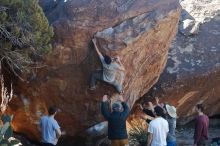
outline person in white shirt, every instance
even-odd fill
[[[148,141],[147,146],[166,146],[167,144],[166,140],[168,132],[169,132],[169,128],[167,120],[165,120],[165,116],[164,109],[159,106],[156,106],[154,109],[155,115],[155,119],[153,120],[149,123],[148,132]]]

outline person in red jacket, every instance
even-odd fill
[[[204,106],[201,104],[197,104],[196,106],[196,110],[198,114],[197,118],[196,119],[195,127],[194,138],[194,146],[206,146],[206,141],[208,138],[208,132],[209,120],[208,116],[203,113],[204,111]]]

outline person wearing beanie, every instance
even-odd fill
[[[109,107],[108,96],[106,95],[104,95],[101,104],[101,110],[102,114],[104,117],[108,122],[108,137],[111,141],[111,146],[127,146],[128,144],[128,138],[126,126],[126,121],[130,111],[128,106],[126,102],[124,100],[122,96],[119,96],[119,101],[112,103],[111,109],[112,107],[112,112],[111,112]]]

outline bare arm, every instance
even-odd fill
[[[99,50],[96,43],[96,39],[92,39],[92,41],[95,47],[95,49],[100,59],[103,60],[104,58],[100,51]]]
[[[142,105],[140,104],[137,105],[140,107],[141,111],[142,110],[144,109]]]
[[[144,116],[144,115],[140,115],[140,118],[144,120],[148,120],[149,119]]]
[[[152,142],[152,134],[150,133],[148,133],[148,139],[147,146],[150,146]]]
[[[61,131],[59,127],[57,130],[56,128],[56,136],[58,140],[61,136],[61,134],[62,136]]]
[[[117,61],[120,66],[118,69],[118,70],[123,71],[125,71],[125,69],[122,63],[121,62],[120,58],[118,57],[117,56]]]

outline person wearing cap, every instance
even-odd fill
[[[102,54],[99,50],[96,44],[96,39],[91,40],[93,41],[96,51],[99,57],[102,64],[103,69],[101,70],[97,70],[93,72],[92,73],[90,79],[90,90],[95,90],[96,88],[96,82],[97,80],[106,82],[114,86],[118,93],[122,93],[123,91],[123,87],[122,87],[124,79],[125,73],[124,75],[125,69],[122,63],[121,62],[119,57],[117,57],[113,58],[107,55],[102,55]],[[116,78],[117,73],[121,76],[117,77]]]
[[[109,107],[108,96],[106,95],[104,95],[101,104],[101,110],[102,114],[104,117],[108,122],[108,137],[111,141],[111,146],[128,146],[128,138],[126,126],[126,121],[130,111],[128,106],[126,102],[124,101],[123,97],[119,96],[119,101],[113,103],[112,106],[112,111],[111,113]]]
[[[173,106],[171,106],[167,104],[165,105],[166,115],[166,119],[168,122],[169,127],[169,131],[167,137],[167,146],[176,146],[176,137],[175,133],[176,125],[176,117],[177,119],[176,108]]]
[[[150,122],[148,128],[148,135],[147,146],[165,146],[167,145],[166,138],[169,131],[169,128],[167,120],[166,121],[165,116],[164,109],[162,107],[158,106],[157,105],[154,109],[155,115],[155,119]]]
[[[48,110],[48,115],[46,116],[44,116],[40,119],[39,126],[41,133],[41,139],[42,137],[41,144],[43,146],[55,146],[57,144],[59,137],[60,139],[61,133],[60,127],[58,123],[54,118],[57,113],[59,110],[58,108],[54,107],[50,107]]]

